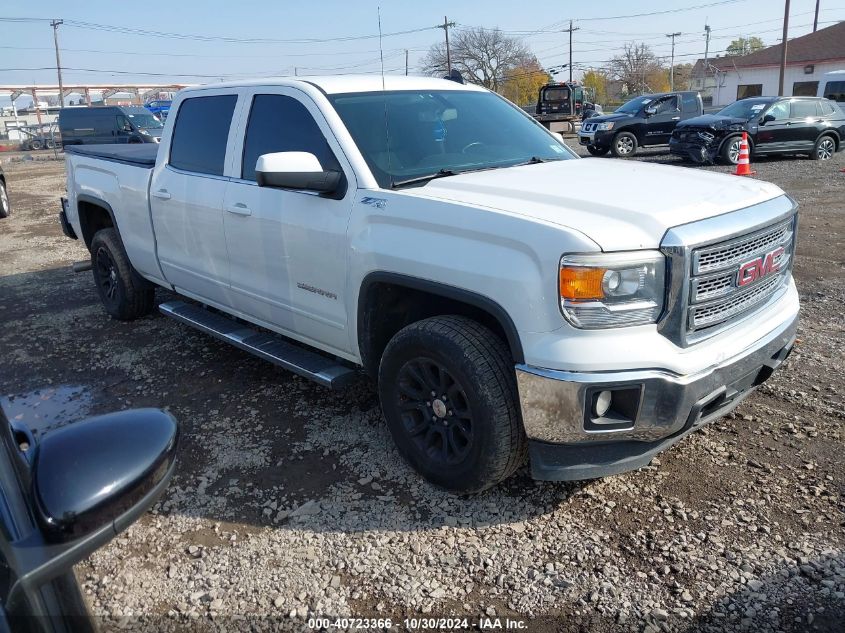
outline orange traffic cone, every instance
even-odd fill
[[[739,152],[739,156],[736,170],[734,175],[745,176],[756,175],[756,171],[751,170],[749,156],[749,147],[747,137],[747,133],[743,131]]]

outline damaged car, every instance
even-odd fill
[[[704,115],[680,122],[673,132],[669,145],[671,154],[699,163],[713,163],[718,160],[729,165],[738,163],[742,133],[747,132],[751,158],[769,154],[804,154],[815,160],[827,160],[842,148],[842,140],[845,136],[845,113],[831,100],[815,97],[754,97],[737,101],[715,114]]]

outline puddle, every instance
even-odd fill
[[[0,406],[5,412],[9,420],[21,422],[27,425],[34,435],[42,434],[51,429],[88,416],[92,406],[93,398],[87,387],[64,385],[36,390],[28,393],[0,397]]]

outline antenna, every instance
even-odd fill
[[[389,120],[388,107],[386,95],[385,79],[383,58],[382,35],[382,30],[380,12],[380,6],[377,6],[379,38],[379,46],[381,69],[382,86],[384,110],[387,160],[387,170],[391,184],[391,188],[393,188],[394,181],[390,163],[391,159],[389,132]]]

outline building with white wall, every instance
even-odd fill
[[[693,69],[691,89],[700,90],[707,101],[712,97],[712,105],[727,105],[738,99],[753,96],[777,96],[778,90],[782,45],[778,44],[743,56],[710,58],[705,66],[703,60],[699,60]],[[818,93],[819,83],[827,72],[845,70],[845,21],[789,41],[787,47],[787,62],[784,75],[784,96],[814,96]]]

